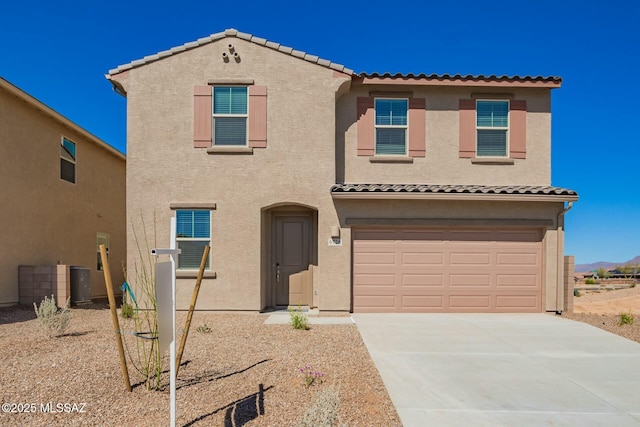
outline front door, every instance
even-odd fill
[[[275,216],[274,237],[274,245],[272,265],[272,276],[275,292],[275,305],[289,305],[289,275],[308,269],[311,260],[312,218],[310,214],[287,214]]]

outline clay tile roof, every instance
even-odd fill
[[[498,195],[502,194],[527,195],[544,195],[577,197],[577,193],[572,190],[558,187],[548,186],[493,186],[471,185],[440,185],[418,184],[335,184],[330,188],[331,193],[455,193],[478,194],[491,194]]]
[[[471,81],[479,81],[524,82],[543,82],[562,83],[561,77],[555,76],[519,76],[517,75],[513,76],[503,75],[499,76],[495,75],[473,75],[469,74],[465,75],[457,74],[453,75],[447,74],[427,74],[423,73],[419,74],[409,73],[391,73],[387,72],[383,73],[374,72],[370,73],[366,72],[362,72],[357,75],[363,78],[382,78],[395,80],[400,79],[438,80],[443,81],[452,81],[456,80]]]
[[[350,75],[355,75],[354,71],[344,66],[305,52],[293,49],[251,34],[240,32],[235,29],[227,29],[223,32],[215,33],[192,42],[163,51],[126,64],[121,65],[114,69],[109,70],[108,76],[114,75],[124,71],[144,65],[181,52],[192,49],[228,37],[236,37],[301,59],[328,68]]]

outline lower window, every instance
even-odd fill
[[[210,224],[211,214],[209,210],[176,210],[176,238],[177,248],[182,251],[177,257],[177,268],[184,270],[195,270],[199,269],[204,251],[206,245],[210,245]],[[209,270],[210,260],[206,259],[206,269]]]

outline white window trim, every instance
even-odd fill
[[[475,122],[476,130],[475,134],[476,138],[476,158],[509,158],[510,154],[509,137],[511,120],[511,116],[510,99],[491,99],[479,98],[476,99],[475,118]],[[508,126],[504,127],[486,126],[477,126],[478,102],[488,102],[507,102],[507,118]],[[478,130],[505,130],[505,156],[484,156],[478,154]]]
[[[66,140],[74,145],[75,150],[74,159],[72,160],[66,158],[60,155],[60,159],[68,162],[74,165],[74,181],[72,182],[60,177],[60,179],[71,184],[76,185],[77,181],[77,163],[78,153],[77,148],[78,146],[76,142],[65,136],[61,134],[60,145],[63,149],[64,145],[64,141]]]
[[[181,208],[176,210],[174,218],[176,218],[176,224],[177,222],[177,211],[209,210],[209,238],[186,238],[177,236],[177,229],[174,237],[175,243],[175,247],[178,248],[178,242],[185,241],[192,241],[207,242],[211,248],[212,224],[212,209],[194,208]],[[181,272],[197,272],[199,268],[182,268],[178,267],[180,254],[176,254],[176,271]],[[209,266],[205,268],[204,272],[210,272],[212,265],[212,251],[210,250],[208,257],[208,262]]]
[[[409,100],[410,99],[406,98],[375,97],[374,100],[374,156],[395,156],[404,157],[408,156],[408,148],[409,126]],[[380,125],[376,124],[376,103],[378,100],[401,101],[406,101],[407,105],[407,125]],[[378,154],[377,149],[377,129],[405,129],[405,142],[404,140],[405,152],[402,154]]]
[[[249,89],[248,85],[233,85],[217,84],[211,86],[212,103],[211,107],[212,115],[212,127],[211,131],[212,135],[212,147],[249,147],[249,111],[250,107],[249,102]],[[247,89],[247,114],[219,114],[214,113],[215,109],[215,97],[214,92],[216,87],[222,87],[226,88],[231,87],[243,87]],[[245,125],[245,145],[215,145],[215,121],[217,117],[226,118],[246,118]]]

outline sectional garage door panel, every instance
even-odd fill
[[[376,229],[354,231],[353,254],[353,308],[355,312],[542,312],[541,257],[541,233],[535,230],[469,230]]]

